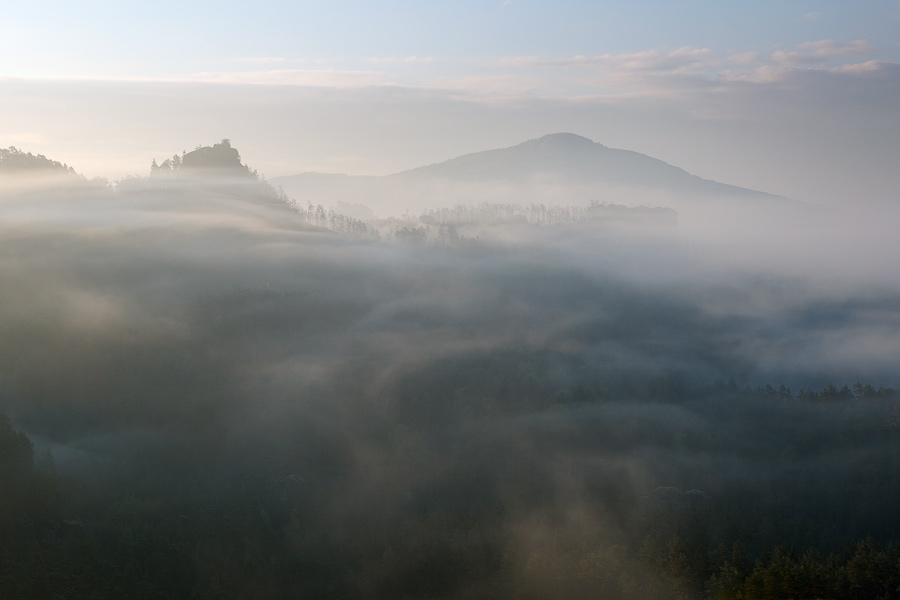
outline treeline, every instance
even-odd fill
[[[458,205],[426,210],[420,219],[423,224],[444,226],[481,225],[526,224],[545,227],[549,226],[593,222],[647,224],[675,224],[677,220],[677,213],[670,208],[638,206],[634,207],[592,201],[589,206],[531,204],[523,205],[508,203],[493,203],[485,202],[473,205]]]
[[[688,545],[676,535],[661,543],[648,539],[641,551],[641,559],[668,588],[668,596],[680,599],[705,598],[712,600],[756,599],[761,600],[809,600],[826,598],[837,600],[900,599],[900,548],[896,543],[880,544],[870,537],[854,542],[848,538],[839,551],[823,553],[820,549],[780,545],[763,550],[755,559],[748,553],[742,541],[735,541],[729,548],[723,545],[711,550]]]
[[[587,218],[587,208],[576,206],[548,206],[541,204],[520,205],[516,204],[483,202],[479,204],[469,205],[458,205],[425,210],[421,218],[422,223],[446,225],[482,224],[491,225],[524,223],[543,226],[584,222]]]
[[[900,396],[900,392],[891,387],[879,386],[877,388],[870,384],[864,384],[857,382],[851,386],[844,384],[840,389],[832,383],[828,383],[819,390],[800,388],[796,395],[790,388],[783,384],[776,388],[769,384],[759,386],[752,390],[747,386],[744,391],[758,396],[788,400],[796,400],[808,402],[824,401],[823,402],[842,400],[896,398]],[[737,392],[739,388],[733,378],[726,383],[718,380],[713,386],[714,390],[721,391]]]
[[[354,237],[379,239],[378,229],[371,228],[363,221],[345,215],[330,209],[325,209],[321,204],[315,205],[308,203],[305,208],[283,195],[282,199],[294,208],[308,224],[328,229],[337,233]]]
[[[831,598],[835,600],[900,599],[900,548],[895,544],[880,545],[870,538],[854,543],[849,540],[841,551],[824,555],[816,549],[801,551],[792,547],[778,546],[752,563],[746,560],[738,547],[729,560],[723,560],[707,585],[708,596],[720,600],[744,598],[776,599],[783,598]]]

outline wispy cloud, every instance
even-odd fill
[[[377,86],[399,86],[429,90],[443,89],[470,98],[494,100],[518,97],[569,97],[633,94],[676,94],[685,88],[712,89],[717,84],[738,81],[762,83],[782,80],[794,69],[830,70],[840,67],[849,72],[879,69],[879,63],[867,64],[877,50],[865,39],[846,41],[822,39],[789,47],[731,53],[707,47],[650,48],[635,52],[569,56],[549,55],[513,55],[500,58],[453,58],[429,55],[299,57],[279,55],[246,56],[224,60],[208,66],[208,70],[163,77],[114,78],[118,80],[309,86],[344,89]]]
[[[896,63],[877,60],[870,60],[862,62],[826,67],[798,69],[797,65],[767,64],[760,65],[748,71],[731,71],[722,74],[720,78],[723,82],[734,81],[740,81],[761,84],[768,84],[789,81],[796,81],[798,76],[805,74],[813,75],[818,74],[861,75],[883,73],[888,74],[893,73],[900,68]]]
[[[250,56],[231,59],[226,62],[242,64],[263,65],[267,64],[278,65],[284,65],[291,64],[296,65],[305,64],[309,65],[314,64],[325,64],[335,62],[335,59],[321,58],[303,58],[275,56]]]
[[[436,79],[427,83],[422,87],[434,90],[438,90],[449,93],[452,98],[471,100],[482,102],[507,102],[513,99],[531,97],[545,93],[547,89],[545,82],[537,78],[515,75],[484,75],[476,76]]]
[[[637,73],[680,74],[705,73],[711,76],[718,74],[731,74],[734,67],[747,67],[752,65],[790,67],[810,65],[823,65],[832,59],[866,55],[874,52],[875,48],[864,38],[847,43],[837,42],[829,39],[808,42],[797,45],[792,51],[778,50],[767,56],[761,55],[756,51],[722,55],[709,48],[700,48],[688,46],[668,51],[653,49],[634,53],[608,54],[591,56],[549,57],[529,56],[505,57],[499,61],[502,66],[520,68],[573,68],[626,71]]]
[[[652,49],[640,52],[589,56],[556,57],[528,56],[506,57],[498,61],[498,67],[507,70],[538,70],[548,72],[556,71],[556,75],[547,77],[548,81],[556,77],[556,85],[560,85],[561,74],[574,70],[581,71],[589,75],[568,76],[571,85],[596,89],[606,88],[618,94],[657,94],[678,93],[685,85],[709,89],[710,85],[735,81],[741,81],[761,84],[782,81],[791,77],[792,70],[801,69],[851,73],[874,72],[891,63],[872,61],[844,64],[849,59],[874,53],[875,49],[865,38],[845,43],[827,39],[802,43],[789,50],[778,50],[767,55],[756,52],[726,54],[717,52],[712,49],[687,46],[671,50]]]
[[[288,62],[289,59],[282,57],[240,57],[232,60],[235,62],[242,63],[259,64],[282,63]]]
[[[687,46],[670,51],[650,50],[631,53],[549,58],[545,57],[507,57],[501,60],[501,64],[519,67],[562,67],[585,68],[616,68],[637,71],[675,71],[688,68],[707,66],[714,53],[710,49]]]
[[[343,88],[350,87],[358,87],[389,84],[389,79],[383,72],[375,71],[324,69],[281,69],[274,70],[231,72],[196,73],[182,78],[186,81],[234,84],[288,85]]]
[[[408,56],[406,57],[369,57],[363,60],[368,63],[404,64],[429,64],[434,62],[434,58],[429,56]]]
[[[798,44],[797,50],[789,52],[777,51],[771,55],[771,60],[777,64],[792,65],[806,65],[826,62],[829,59],[837,57],[858,56],[871,53],[875,50],[864,38],[848,43],[841,43],[828,39]]]
[[[804,20],[817,20],[824,16],[822,12],[816,11],[813,11],[806,13],[803,17]]]
[[[752,64],[760,58],[757,52],[745,52],[743,53],[738,53],[730,55],[726,60],[729,63],[739,66],[744,66]]]
[[[830,72],[837,73],[855,74],[870,73],[881,71],[885,71],[896,65],[884,61],[874,60],[859,63],[839,66],[829,69]]]

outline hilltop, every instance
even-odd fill
[[[154,159],[151,164],[151,176],[158,177],[180,175],[178,176],[257,177],[257,173],[241,162],[241,157],[237,149],[231,146],[230,140],[226,138],[211,146],[198,146],[191,152],[184,151],[181,155],[176,154],[159,164]]]

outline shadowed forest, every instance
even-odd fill
[[[0,154],[0,594],[5,598],[607,598],[611,599],[900,598],[900,336],[900,279],[876,220],[862,224],[818,210],[772,214],[770,206],[712,221],[706,230],[681,228],[682,207],[621,205],[571,196],[554,205],[491,199],[424,208],[421,214],[380,217],[289,195],[258,177],[227,140],[153,163],[148,177],[88,181],[63,164],[12,148]]]

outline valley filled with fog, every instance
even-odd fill
[[[226,140],[156,162],[147,174],[118,180],[86,179],[59,162],[10,149],[0,159],[0,281],[0,416],[0,582],[4,597],[132,598],[579,598],[898,597],[900,527],[900,269],[895,207],[825,207],[705,180],[649,156],[612,149],[572,134],[558,134],[381,178],[307,173],[265,181]]]

